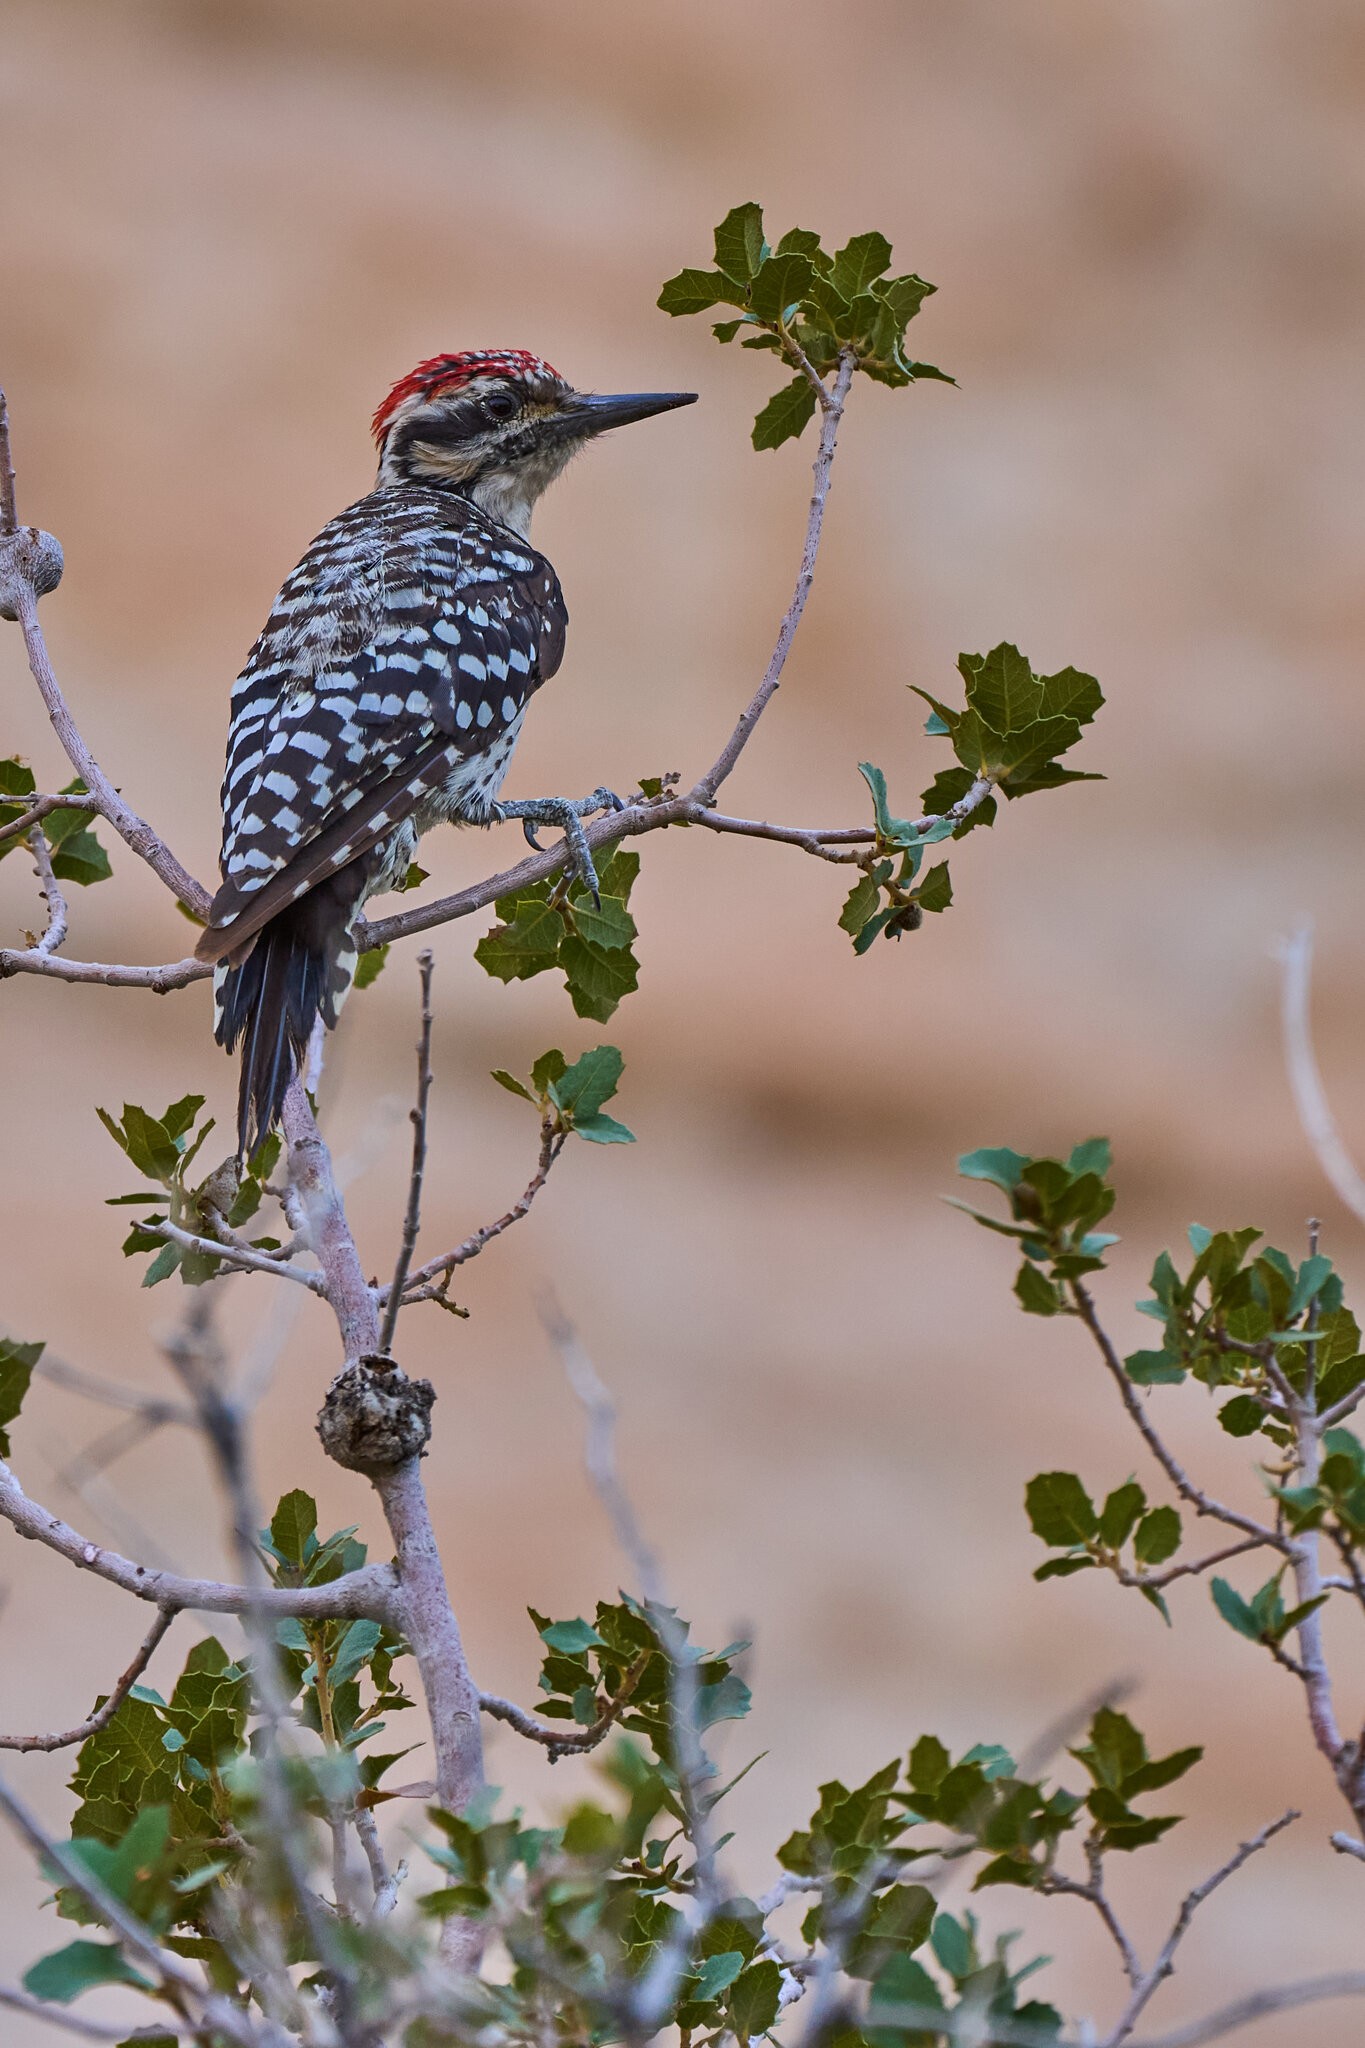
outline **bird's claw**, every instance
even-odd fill
[[[592,854],[582,824],[582,819],[604,811],[619,812],[628,807],[620,796],[603,785],[585,799],[546,798],[498,802],[492,806],[493,817],[499,822],[520,819],[527,842],[537,851],[543,851],[537,836],[537,828],[543,826],[556,827],[562,831],[568,847],[571,873],[591,895],[596,908],[601,909],[601,894]]]

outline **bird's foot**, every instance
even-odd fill
[[[537,837],[537,828],[543,826],[557,827],[562,831],[569,851],[571,872],[590,893],[600,910],[601,900],[597,874],[582,822],[583,818],[605,811],[617,812],[626,808],[622,799],[608,788],[600,787],[587,798],[576,800],[555,797],[497,802],[491,807],[493,818],[499,822],[520,818],[527,842],[538,851],[543,850]]]

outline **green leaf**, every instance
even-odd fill
[[[277,1506],[270,1525],[271,1539],[277,1554],[290,1565],[302,1569],[315,1546],[317,1523],[317,1508],[314,1499],[301,1489],[295,1489],[282,1497]]]
[[[760,204],[751,201],[733,208],[716,228],[714,245],[716,268],[727,277],[742,285],[747,285],[762,264],[766,252],[763,235],[763,218]]]
[[[604,893],[600,909],[588,901],[575,901],[572,908],[574,925],[584,939],[607,951],[618,950],[629,946],[637,935],[637,926],[622,900]]]
[[[1251,1608],[1225,1579],[1214,1577],[1211,1586],[1212,1599],[1220,1615],[1235,1631],[1255,1642],[1262,1641],[1262,1629]]]
[[[1146,1505],[1144,1489],[1136,1481],[1130,1481],[1108,1495],[1099,1518],[1099,1534],[1103,1542],[1112,1549],[1118,1550],[1126,1543]]]
[[[607,1648],[604,1639],[592,1625],[580,1618],[542,1625],[537,1632],[549,1647],[569,1655],[578,1655],[591,1648]]]
[[[558,1048],[552,1048],[540,1056],[533,1065],[531,1077],[532,1086],[538,1095],[548,1095],[549,1089],[566,1071],[566,1062],[563,1053]]]
[[[353,986],[357,990],[362,990],[372,985],[382,972],[388,958],[389,948],[387,944],[368,949],[361,954],[356,969]]]
[[[573,1127],[575,1135],[590,1142],[601,1144],[622,1144],[635,1142],[635,1135],[630,1129],[616,1119],[599,1111],[590,1117],[576,1119]]]
[[[181,1265],[185,1254],[180,1246],[169,1242],[164,1244],[144,1274],[141,1283],[142,1288],[150,1288],[169,1278]]]
[[[812,417],[816,406],[816,394],[804,374],[799,374],[770,399],[755,418],[751,437],[754,448],[759,451],[777,448],[789,439],[799,436]]]
[[[151,1179],[166,1184],[173,1175],[180,1161],[180,1152],[171,1135],[161,1121],[150,1116],[141,1106],[125,1103],[121,1120],[117,1122],[104,1109],[97,1109],[97,1114],[115,1141],[137,1167]]]
[[[523,1083],[519,1081],[505,1069],[491,1070],[491,1077],[504,1089],[535,1105],[538,1099]]]
[[[869,874],[863,874],[849,893],[838,920],[839,926],[855,938],[879,908],[880,890]]]
[[[1050,1472],[1037,1475],[1027,1483],[1025,1498],[1026,1511],[1035,1533],[1048,1544],[1068,1547],[1090,1541],[1098,1532],[1098,1517],[1087,1493],[1075,1473]]]
[[[151,1983],[127,1963],[119,1949],[109,1944],[78,1940],[43,1958],[28,1970],[22,1980],[24,1988],[33,1996],[53,2003],[68,2004],[86,1990],[104,1985],[123,1984],[150,1991]]]
[[[604,951],[581,938],[570,935],[563,938],[559,951],[559,966],[565,971],[567,988],[576,1014],[604,1023],[613,1015],[622,998],[638,988],[638,964],[628,949]]]
[[[44,1342],[22,1343],[0,1337],[0,1457],[8,1458],[10,1454],[10,1440],[6,1429],[18,1416],[30,1385],[33,1368],[38,1362],[45,1347]]]
[[[754,278],[749,293],[749,305],[760,321],[776,326],[808,294],[816,274],[810,258],[795,249],[766,260]]]
[[[1253,1395],[1238,1395],[1229,1400],[1218,1410],[1218,1419],[1222,1428],[1228,1433],[1236,1437],[1246,1437],[1258,1430],[1267,1419],[1267,1413],[1261,1402]]]
[[[744,305],[744,293],[719,271],[708,271],[688,267],[666,282],[662,288],[656,303],[661,310],[675,317],[696,314],[718,304]]]
[[[1138,1563],[1143,1566],[1158,1566],[1175,1554],[1181,1542],[1181,1525],[1179,1513],[1172,1505],[1162,1505],[1153,1509],[1141,1519],[1134,1541],[1134,1552]]]
[[[892,252],[890,243],[878,232],[872,231],[854,237],[836,254],[829,274],[831,282],[844,297],[851,300],[889,269]]]
[[[624,1065],[623,1056],[615,1046],[601,1045],[586,1053],[548,1084],[548,1094],[555,1105],[568,1116],[590,1118],[615,1094]]]
[[[932,866],[913,893],[913,900],[926,912],[936,913],[944,911],[951,905],[953,894],[948,864],[945,860]]]
[[[1133,1353],[1124,1360],[1125,1369],[1132,1382],[1141,1385],[1176,1384],[1186,1377],[1186,1368],[1164,1350],[1148,1350]]]
[[[781,1973],[776,1962],[766,1959],[748,1967],[735,1981],[727,2003],[731,2026],[742,2043],[768,2031],[777,2017],[781,1987]]]
[[[1003,1148],[982,1148],[960,1156],[957,1162],[958,1173],[963,1177],[986,1181],[1009,1193],[1020,1184],[1024,1168],[1031,1163],[1026,1156]]]
[[[60,845],[53,850],[52,864],[55,877],[83,887],[92,885],[110,877],[112,870],[107,852],[92,830],[83,829],[63,833]],[[76,819],[85,814],[75,812],[52,813],[44,823],[45,828],[56,817]]]
[[[1063,1305],[1058,1289],[1037,1267],[1026,1260],[1019,1269],[1014,1285],[1014,1292],[1025,1312],[1045,1316],[1053,1316],[1061,1312]]]

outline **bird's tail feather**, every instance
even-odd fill
[[[279,1120],[289,1083],[303,1066],[317,1017],[332,1027],[355,973],[356,955],[350,927],[360,896],[361,877],[348,870],[277,915],[262,929],[246,958],[236,965],[220,967],[214,978],[218,1007],[215,1037],[230,1052],[242,1043],[238,1112],[238,1148],[240,1158],[250,1157]]]

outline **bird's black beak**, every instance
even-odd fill
[[[555,416],[554,425],[559,431],[571,437],[588,437],[680,407],[696,402],[698,393],[643,393],[610,395],[573,394]]]

